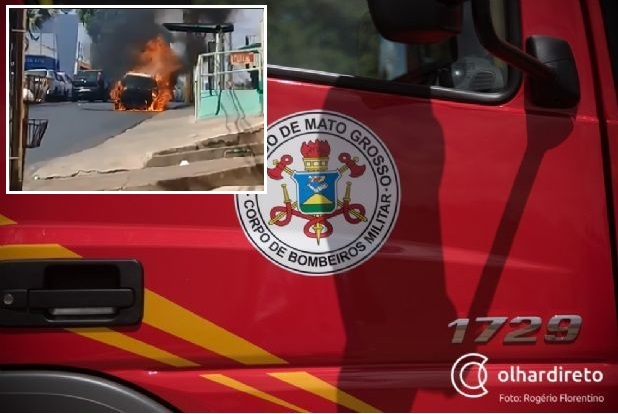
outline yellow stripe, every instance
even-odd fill
[[[39,0],[39,4],[42,5],[52,5],[54,4],[52,0]]]
[[[79,255],[60,245],[56,244],[27,244],[25,245],[10,245],[0,246],[0,260],[13,260],[36,259],[69,258],[79,258]]]
[[[155,293],[147,290],[145,294],[145,309],[143,322],[163,331],[210,351],[247,365],[266,364],[286,364],[287,362],[244,339],[203,318]]]
[[[0,226],[17,224],[15,222],[7,217],[0,214]]]
[[[143,322],[163,331],[220,355],[227,357],[247,365],[258,364],[286,364],[287,362],[271,354],[259,347],[228,331],[151,291],[145,290],[145,309]],[[0,246],[0,259],[72,258],[80,258],[78,254],[58,244],[40,244],[36,245],[14,245]],[[142,356],[143,348],[134,346],[133,339],[123,334],[118,334],[125,338],[126,343],[115,341],[116,346]],[[167,360],[164,356],[163,358],[160,362]]]
[[[104,328],[76,328],[67,330],[88,338],[119,348],[128,352],[154,360],[164,364],[176,367],[195,367],[199,365],[185,359],[121,333]],[[0,260],[13,259],[13,260],[30,259],[41,259],[80,258],[78,254],[58,244],[39,244],[37,245],[14,245],[0,246]]]
[[[318,378],[307,372],[287,372],[283,373],[269,373],[269,375],[287,383],[337,404],[358,412],[367,412],[378,413],[381,411],[374,407],[360,400],[355,397],[340,390],[336,387]]]
[[[248,365],[257,364],[287,364],[286,361],[239,337],[228,331],[151,291],[145,290],[145,305],[144,322],[163,331],[213,352]],[[197,367],[198,364],[118,332],[104,328],[77,328],[68,330],[85,337],[174,367]],[[290,373],[271,373],[270,375],[301,389],[358,412],[381,412],[375,408],[367,404],[306,372],[292,372]],[[28,245],[12,245],[0,246],[0,260],[12,259],[79,258],[78,254],[58,244],[32,244]],[[216,374],[204,377],[299,412],[306,411],[277,398],[229,378]]]
[[[221,374],[206,374],[201,376],[212,381],[220,384],[256,397],[286,408],[296,412],[301,412],[306,413],[308,411],[272,395],[259,390],[241,382]]]
[[[82,336],[111,346],[116,347],[140,356],[163,363],[170,366],[179,368],[194,367],[198,367],[198,364],[175,355],[141,341],[111,330],[106,328],[71,328],[67,330]]]

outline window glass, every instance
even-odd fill
[[[156,88],[157,85],[155,80],[153,78],[145,76],[127,75],[122,79],[122,85],[129,88],[142,89],[147,89]]]
[[[95,71],[81,71],[80,73],[79,71],[75,77],[76,80],[85,80],[89,82],[93,82],[97,80],[97,72]]]
[[[29,70],[25,72],[26,75],[30,75],[37,76],[45,77],[47,75],[47,71],[43,69],[42,70],[38,70],[34,69],[36,70]]]
[[[602,3],[605,28],[609,50],[610,55],[610,59],[612,63],[614,82],[616,93],[618,99],[618,16],[618,2],[615,0],[603,0]]]
[[[435,86],[482,93],[502,91],[506,88],[509,74],[506,64],[492,56],[481,46],[475,33],[472,19],[470,1],[464,2],[463,28],[459,35],[443,43],[426,45],[393,43],[382,38],[375,29],[365,0],[282,0],[269,2],[268,53],[269,64],[377,79],[393,82]],[[495,28],[502,38],[506,37],[505,0],[493,0],[492,7]]]

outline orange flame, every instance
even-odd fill
[[[144,110],[149,111],[162,111],[166,109],[167,104],[173,97],[172,74],[176,71],[181,68],[181,63],[178,57],[167,42],[160,35],[146,44],[144,50],[138,55],[138,64],[129,72],[139,72],[149,74],[156,80],[158,88],[158,93],[153,93],[153,99],[151,105]],[[114,103],[115,110],[127,110],[120,101],[120,95],[122,91],[122,86],[119,80],[110,93],[110,97]]]

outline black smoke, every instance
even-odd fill
[[[228,9],[224,8],[216,9],[188,9],[189,15],[193,14],[197,16],[199,22],[206,23],[220,24],[223,23],[230,23],[233,13],[238,9]]]
[[[179,56],[183,64],[182,72],[188,72],[193,66],[198,54],[206,52],[206,43],[198,36],[180,36],[167,30],[156,19],[163,10],[149,9],[98,9],[88,26],[89,32],[94,43],[93,66],[104,71],[108,80],[115,81],[119,79],[137,63],[137,58],[147,42],[161,35],[167,42],[180,41],[185,43],[184,56]],[[188,9],[183,11],[183,21],[194,23],[222,23],[231,22],[235,9]],[[177,23],[182,21],[171,22],[163,21],[170,23]]]
[[[136,64],[139,53],[148,41],[162,35],[171,41],[171,35],[166,30],[155,22],[156,10],[138,9],[99,9],[93,17],[89,25],[90,33],[94,44],[93,63],[94,68],[103,70],[109,80],[114,81],[119,79]]]
[[[215,40],[210,33],[206,38],[203,35],[194,33],[184,33],[175,35],[184,43],[184,54],[182,58],[183,68],[183,73],[189,73],[193,68],[196,63],[197,58],[200,54],[209,52],[207,41]],[[184,14],[184,23],[191,23],[218,24],[227,23],[233,23],[234,15],[237,9],[229,9],[225,8],[217,9],[205,9],[187,9]]]

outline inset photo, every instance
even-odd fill
[[[8,39],[7,170],[7,193],[214,193],[266,193],[264,160],[266,107],[266,6],[220,6],[202,5],[176,9],[143,9],[138,6],[75,6],[61,9],[44,6],[6,6],[9,17]]]

